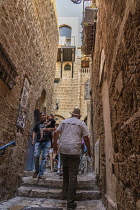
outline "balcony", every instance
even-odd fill
[[[90,72],[90,68],[81,68],[81,73],[84,73],[89,74]]]
[[[76,50],[75,43],[75,37],[72,36],[70,37],[61,36],[59,39],[58,51],[57,60],[58,61],[64,62],[65,61],[75,61],[75,48]]]
[[[72,46],[75,46],[75,37],[73,36],[60,36],[59,39],[59,46],[70,46],[68,47]]]
[[[96,25],[97,16],[98,8],[92,8],[92,6],[87,6],[89,7],[83,8],[85,9],[83,14],[84,14],[82,25],[83,25],[83,29],[82,36],[83,34],[82,46],[82,50],[85,55],[91,55],[93,52],[95,41]]]
[[[82,48],[82,52],[86,55],[91,55],[93,51],[95,42],[95,37],[96,27],[96,23],[95,21],[94,25],[85,25],[83,28],[83,35]]]
[[[82,59],[81,64],[81,73],[83,73],[86,74],[84,73],[89,74],[90,72],[90,62],[88,57],[84,57],[86,58]]]

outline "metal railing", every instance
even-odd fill
[[[5,149],[9,146],[13,145],[14,146],[17,144],[15,143],[17,142],[13,141],[9,143],[1,147],[0,146],[0,151],[4,150],[2,151],[4,152],[0,153],[0,155],[4,155],[5,151]]]
[[[90,68],[81,68],[81,73],[90,73]]]
[[[57,45],[64,46],[75,46],[75,36],[60,36],[59,39],[59,44]]]

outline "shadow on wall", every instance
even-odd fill
[[[26,160],[25,170],[28,171],[33,171],[34,167],[34,160],[33,156],[34,150],[34,146],[32,146],[32,133],[33,133],[31,130],[31,132],[28,143],[27,155]],[[34,127],[36,123],[40,121],[40,112],[37,108],[34,112],[34,122],[32,126],[32,130],[33,130],[33,126]]]
[[[34,160],[33,156],[34,150],[34,146],[32,146],[32,137],[33,129],[36,123],[40,121],[40,112],[44,111],[45,113],[46,109],[45,104],[46,95],[46,91],[44,90],[43,90],[40,97],[38,99],[36,103],[34,114],[34,119],[31,130],[30,136],[28,141],[28,145],[27,154],[25,168],[26,171],[33,171],[34,167]]]

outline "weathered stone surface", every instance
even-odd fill
[[[91,81],[92,87],[93,129],[93,135],[95,140],[100,139],[100,168],[99,183],[102,193],[103,199],[109,209],[113,209],[109,204],[104,195],[107,194],[108,200],[112,200],[118,209],[124,209],[133,210],[137,209],[136,203],[138,202],[139,196],[139,191],[140,169],[139,171],[140,135],[140,108],[140,72],[139,53],[140,53],[138,45],[139,41],[139,26],[140,12],[139,14],[140,6],[138,0],[126,1],[117,0],[119,1],[104,0],[96,4],[99,6],[98,19],[96,25],[96,36],[93,60],[93,68]],[[99,81],[100,61],[102,49],[104,49],[105,55],[105,62],[103,80],[101,85],[99,87]],[[104,104],[108,103],[103,93],[107,94],[107,90],[109,94],[108,98],[110,115],[110,122],[106,120],[108,116],[104,116],[107,110]],[[107,172],[109,168],[113,171],[109,175]],[[115,182],[111,181],[115,178],[116,182],[116,188],[114,188]],[[109,141],[109,146],[107,150],[106,146]],[[109,123],[111,130],[107,129]],[[110,132],[110,138],[106,138]],[[106,92],[104,90],[107,84],[107,88]],[[107,182],[109,176],[112,178]]]
[[[59,208],[63,208],[63,210],[66,210],[67,208],[67,201],[63,200],[59,200],[40,198],[32,198],[16,197],[16,199],[12,199],[7,202],[0,204],[0,208],[3,210],[8,210],[8,208],[12,208],[14,206],[31,207],[42,207]],[[77,201],[77,209],[91,210],[105,210],[105,208],[102,203],[101,200],[89,200],[85,201]]]
[[[59,62],[56,63],[56,69],[55,78],[59,78],[60,80],[58,84],[54,84],[53,107],[52,111],[57,118],[57,116],[61,116],[60,121],[69,117],[70,117],[70,113],[73,109],[75,107],[79,107],[81,111],[81,120],[84,120],[87,115],[88,107],[89,100],[85,100],[84,96],[85,92],[85,84],[89,79],[90,81],[90,68],[87,68],[87,71],[82,70],[81,67],[81,57],[80,59],[76,56],[74,64],[74,78],[72,78],[71,73],[72,75],[71,71],[64,71],[64,67],[67,63],[68,62],[63,62],[63,69],[62,67],[63,74],[62,78],[60,78],[60,74],[61,70],[60,69],[61,63]],[[54,109],[56,105],[56,101],[54,100],[59,100],[59,109],[57,110]],[[59,121],[56,122],[59,123]]]
[[[23,177],[22,180],[22,186],[29,186],[42,187],[58,189],[62,189],[62,182],[63,182],[58,175],[56,178],[54,174],[48,175],[50,176],[46,175],[46,179],[40,180],[36,179],[38,178],[33,178],[29,176],[30,177]],[[87,175],[86,179],[84,176],[85,175],[82,175],[78,176],[77,190],[78,189],[91,190],[95,189],[93,190],[98,190],[98,188],[97,186],[95,177],[92,175]]]
[[[33,173],[29,172],[25,172],[25,175],[29,175],[22,178],[22,186],[18,188],[17,195],[21,197],[39,198],[56,199],[62,199],[62,178],[55,173],[57,172],[49,173],[49,171],[47,169],[44,175],[46,178],[42,180],[41,180],[37,178],[32,178],[31,175]],[[91,174],[83,173],[82,175],[78,175],[78,182],[77,191],[76,200],[82,201],[83,200],[93,200],[100,199],[100,193],[96,184],[96,179],[94,174],[92,172]]]
[[[0,175],[1,179],[0,188],[0,198],[10,198],[15,192],[20,183],[23,169],[25,166],[25,162],[29,136],[33,126],[34,120],[34,110],[38,109],[45,112],[45,108],[49,113],[51,110],[54,77],[55,71],[55,66],[57,54],[58,32],[56,14],[54,0],[43,1],[37,0],[33,1],[11,0],[6,1],[1,1],[0,6],[1,26],[0,41],[5,51],[15,67],[18,74],[15,81],[16,85],[10,91],[6,84],[0,79],[0,115],[1,119],[0,126],[0,147],[12,141],[16,140],[16,146],[7,148],[5,154],[0,159]],[[24,130],[17,129],[16,124],[17,116],[25,77],[27,77],[31,84],[30,89],[28,102],[26,108],[27,112]]]
[[[62,199],[62,189],[53,189],[45,188],[39,187],[41,188],[35,187],[23,187],[23,186],[18,189],[17,195],[23,197],[42,198],[47,198],[58,199]],[[99,191],[91,190],[77,190],[76,200],[92,200],[96,199],[94,200],[100,199],[100,193]]]

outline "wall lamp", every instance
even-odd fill
[[[58,110],[59,108],[59,100],[57,98],[55,101],[55,105],[54,110]]]

